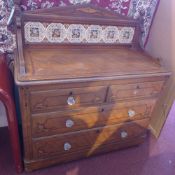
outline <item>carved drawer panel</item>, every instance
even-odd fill
[[[86,129],[108,125],[114,124],[126,121],[130,121],[150,117],[153,108],[156,100],[154,99],[147,99],[149,100],[144,100],[136,101],[114,104],[86,108],[82,108],[78,111],[70,112],[69,111],[65,112],[56,112],[41,114],[36,114],[32,116],[32,133],[33,137],[38,137],[51,135],[64,133],[77,131],[81,130]]]
[[[160,92],[163,86],[164,82],[165,81],[160,81],[156,82],[150,82],[138,83],[123,85],[112,85],[109,90],[108,98],[108,102],[112,102],[118,100],[122,100],[138,98],[153,97],[157,96]]]
[[[75,88],[67,89],[57,89],[42,91],[32,91],[30,95],[31,109],[33,113],[37,112],[41,112],[48,111],[57,110],[65,108],[70,109],[88,104],[94,105],[95,104],[100,104],[104,102],[105,100],[107,87],[99,86],[97,87]]]
[[[125,142],[131,139],[133,139],[139,136],[144,135],[149,122],[149,119],[145,119],[141,120],[138,120],[134,122],[129,122],[98,128],[88,130],[79,132],[75,132],[71,134],[66,134],[58,136],[56,136],[44,139],[34,139],[33,142],[33,157],[34,159],[38,159],[50,157],[55,156],[63,156],[61,155],[70,156],[68,155],[76,152],[77,153],[83,151],[86,156],[89,156],[93,154],[99,149],[105,145]]]
[[[35,170],[41,168],[47,167],[51,165],[55,165],[59,163],[63,163],[79,159],[86,158],[87,158],[92,155],[92,154],[88,154],[88,148],[87,148],[83,150],[80,149],[79,151],[70,153],[68,154],[61,154],[54,156],[48,157],[45,159],[40,159],[28,161],[25,162],[25,166],[26,170],[31,170],[28,168],[32,167],[32,170]],[[133,139],[128,139],[124,141],[120,142],[113,142],[110,144],[106,144],[102,145],[97,149],[93,152],[93,155],[97,155],[103,153],[110,152],[116,150],[127,148],[133,146],[138,145],[144,142],[146,135],[147,134],[143,134]]]

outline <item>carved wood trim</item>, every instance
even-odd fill
[[[20,17],[16,17],[16,25],[17,29],[16,34],[17,42],[17,46],[19,61],[20,65],[19,70],[21,75],[24,75],[26,72],[25,68],[25,64],[23,52],[23,44],[21,30],[21,21]]]

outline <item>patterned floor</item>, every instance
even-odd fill
[[[56,166],[41,170],[30,173],[30,175],[92,175],[175,175],[175,140],[174,136],[175,126],[175,103],[169,115],[162,132],[158,140],[157,140],[151,136],[148,137],[144,144],[125,150],[118,151],[111,153],[95,157],[61,165]],[[11,152],[9,144],[7,128],[1,128],[0,131],[0,175],[15,175],[13,163],[11,156]],[[29,173],[21,173],[25,175]]]

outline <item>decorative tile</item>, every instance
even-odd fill
[[[25,30],[25,39],[29,42],[42,42],[45,37],[45,28],[42,23],[38,22],[29,22],[27,23],[26,23],[24,28]]]
[[[49,42],[59,43],[63,42],[66,36],[66,30],[63,24],[59,23],[52,23],[48,25],[47,29],[46,36]]]
[[[132,42],[134,35],[134,28],[130,27],[123,27],[120,32],[119,39],[119,43],[128,44]]]
[[[78,43],[82,42],[85,36],[86,30],[83,25],[79,24],[72,24],[68,27],[67,34],[67,38],[69,42],[74,43]]]
[[[131,44],[134,36],[134,31],[135,31],[133,27],[110,26],[98,25],[76,24],[71,24],[53,23],[47,24],[49,23],[31,22],[27,22],[25,25],[25,36],[26,42],[38,42],[65,43],[105,43],[118,44],[118,43],[125,44]]]
[[[98,25],[90,25],[86,31],[86,39],[88,43],[96,43],[100,42],[100,41],[102,37],[102,27]]]
[[[115,26],[107,26],[104,31],[103,35],[103,39],[105,43],[115,43],[119,38],[119,31],[117,27]]]

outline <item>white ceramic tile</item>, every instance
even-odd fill
[[[44,42],[49,43],[47,42],[56,43],[105,43],[118,44],[116,43],[125,44],[131,44],[134,36],[135,29],[132,27],[110,26],[99,25],[71,24],[53,23],[49,23],[31,22],[27,22],[24,27],[25,34],[25,38],[26,42]]]

